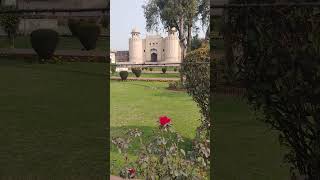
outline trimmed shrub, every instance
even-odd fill
[[[56,31],[49,29],[39,29],[34,31],[31,34],[31,43],[32,47],[38,55],[39,57],[39,61],[42,62],[45,60],[51,59],[56,49],[57,45],[59,41],[59,35]]]
[[[126,71],[122,71],[119,73],[121,78],[124,82],[125,79],[126,81],[129,73]]]
[[[165,74],[167,70],[167,67],[163,67],[162,70],[163,73]]]
[[[169,82],[169,89],[174,90],[181,90],[185,89],[182,83],[180,82],[182,81],[172,81],[174,82]]]
[[[92,50],[96,48],[96,43],[100,34],[100,28],[96,23],[80,22],[76,29],[76,34],[82,44],[86,50]]]
[[[69,19],[68,21],[68,25],[69,29],[73,36],[77,37],[77,29],[79,25],[79,21],[74,19]]]
[[[210,86],[210,64],[209,45],[203,45],[202,47],[196,50],[189,52],[186,57],[185,61],[182,65],[181,69],[182,73],[186,75],[186,80],[184,85],[187,90],[187,93],[192,96],[193,100],[195,101],[200,109],[201,114],[202,114],[200,127],[198,127],[194,144],[194,149],[198,152],[200,157],[204,160],[204,164],[206,164],[206,167],[210,167],[210,144],[209,140],[210,136],[210,119],[209,108]]]
[[[151,67],[150,66],[149,71],[153,71],[153,68]]]
[[[176,72],[178,70],[175,66],[174,71]]]
[[[134,73],[136,77],[140,77],[141,75],[142,70],[139,68],[132,68],[132,72]]]

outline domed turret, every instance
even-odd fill
[[[131,63],[142,64],[143,62],[142,45],[142,40],[140,38],[140,33],[137,28],[133,28],[131,33],[132,37],[129,40],[129,62]]]
[[[168,30],[168,37],[166,37],[165,42],[165,53],[166,51],[165,57],[165,61],[169,63],[178,63],[179,61],[179,40],[177,36],[177,31],[175,27],[173,27]]]
[[[139,30],[137,30],[139,29],[135,27],[133,28],[131,33],[136,33],[140,34]]]

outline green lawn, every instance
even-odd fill
[[[169,116],[172,120],[173,126],[186,140],[185,147],[190,149],[191,145],[191,139],[194,138],[196,128],[199,124],[198,120],[200,116],[196,103],[184,92],[176,92],[167,90],[168,84],[169,83],[159,82],[126,81],[128,82],[111,81],[110,87],[111,93],[111,123],[110,125],[112,137],[121,136],[127,129],[134,128],[138,128],[145,133],[143,137],[146,140],[148,136],[152,135],[152,130],[157,127],[158,116],[165,115]],[[111,172],[117,175],[123,162],[122,157],[118,152],[114,146],[112,146],[111,153],[111,162],[115,164],[111,168]],[[133,158],[138,148],[136,144],[130,151],[130,157]]]
[[[0,59],[0,130],[1,134],[0,139],[0,175],[32,175],[36,176],[41,175],[47,176],[56,175],[86,175],[101,176],[106,174],[106,153],[107,132],[106,126],[108,115],[108,80],[106,72],[107,65],[102,63],[75,63],[53,64],[29,64],[19,61]]]
[[[160,73],[143,73],[143,71],[140,77],[145,78],[178,78],[180,77],[179,73],[164,73],[166,74]],[[127,77],[136,77],[133,73],[129,72],[129,76]],[[112,74],[112,76],[119,77],[120,77],[119,73],[116,73]]]
[[[269,129],[264,122],[254,119],[256,117],[245,102],[239,98],[222,96],[215,97],[211,106],[214,119],[215,138],[214,143],[214,149],[213,153],[215,160],[213,163],[214,178],[218,180],[280,180],[289,179],[289,169],[286,165],[282,163],[282,158],[285,151],[280,147],[277,134]]]
[[[61,37],[63,36],[59,37],[59,43],[57,49],[62,50],[74,50],[72,49],[79,50],[83,48],[83,47],[79,40],[77,38],[73,37]],[[15,39],[15,48],[32,48],[30,41],[30,37],[28,36],[20,36]],[[98,41],[97,42],[97,50],[105,51],[108,50],[109,44],[109,42],[107,38],[105,37],[99,37]],[[11,42],[5,37],[0,37],[0,48],[8,48],[11,46]]]

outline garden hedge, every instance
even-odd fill
[[[142,72],[141,68],[132,68],[132,72],[134,73],[136,77],[140,77]]]
[[[196,145],[194,147],[199,154],[199,156],[203,158],[205,163],[207,167],[209,167],[210,161],[210,123],[209,103],[210,93],[210,67],[209,44],[203,44],[201,48],[195,50],[188,53],[182,65],[181,69],[182,73],[186,76],[185,84],[184,85],[187,91],[200,108],[200,111],[202,115],[201,121],[201,125],[197,128],[197,132],[194,144]]]
[[[120,71],[119,76],[120,74],[120,76],[123,81],[126,80],[127,80],[127,78],[129,74],[127,71]]]
[[[42,60],[47,60],[51,58],[53,55],[55,51],[59,41],[59,35],[56,31],[49,29],[40,29],[33,31],[31,34],[31,39],[30,37],[32,47],[38,55],[39,57],[39,61],[42,62],[44,61]]]
[[[162,70],[163,73],[165,74],[167,70],[167,68],[165,67],[163,67]]]
[[[86,50],[92,50],[96,48],[96,44],[101,32],[100,28],[97,24],[93,23],[83,22],[84,23],[79,23],[79,25],[77,27],[76,34],[82,44]]]

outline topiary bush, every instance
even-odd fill
[[[183,64],[181,68],[182,73],[185,74],[186,78],[184,85],[187,91],[187,93],[191,95],[193,99],[197,104],[200,108],[200,111],[202,115],[201,120],[201,125],[197,128],[197,132],[195,142],[195,150],[199,152],[199,156],[205,160],[205,164],[207,168],[209,168],[210,160],[210,123],[209,108],[210,86],[210,63],[209,44],[203,44],[201,48],[195,50],[188,53]]]
[[[32,47],[35,51],[38,54],[40,63],[44,62],[44,61],[49,59],[52,58],[53,55],[55,51],[59,41],[59,35],[56,31],[49,29],[40,29],[33,31],[31,34],[31,39],[30,37]]]
[[[163,73],[165,74],[167,70],[167,67],[163,67],[162,70]]]
[[[120,76],[123,81],[126,80],[127,80],[127,78],[129,74],[127,71],[120,71],[119,76],[120,74]]]
[[[140,77],[142,72],[141,68],[132,68],[132,72],[134,73],[136,77]]]
[[[153,71],[153,68],[151,67],[150,66],[149,71]]]
[[[76,26],[76,34],[82,44],[86,50],[92,50],[96,48],[96,44],[101,32],[100,28],[97,24],[93,23],[86,22],[82,22],[77,25]]]
[[[177,72],[178,69],[176,68],[178,67],[174,67],[174,72]]]
[[[78,27],[80,23],[79,22],[78,20],[73,19],[69,19],[68,22],[68,26],[70,31],[73,36],[78,37],[77,32]]]

